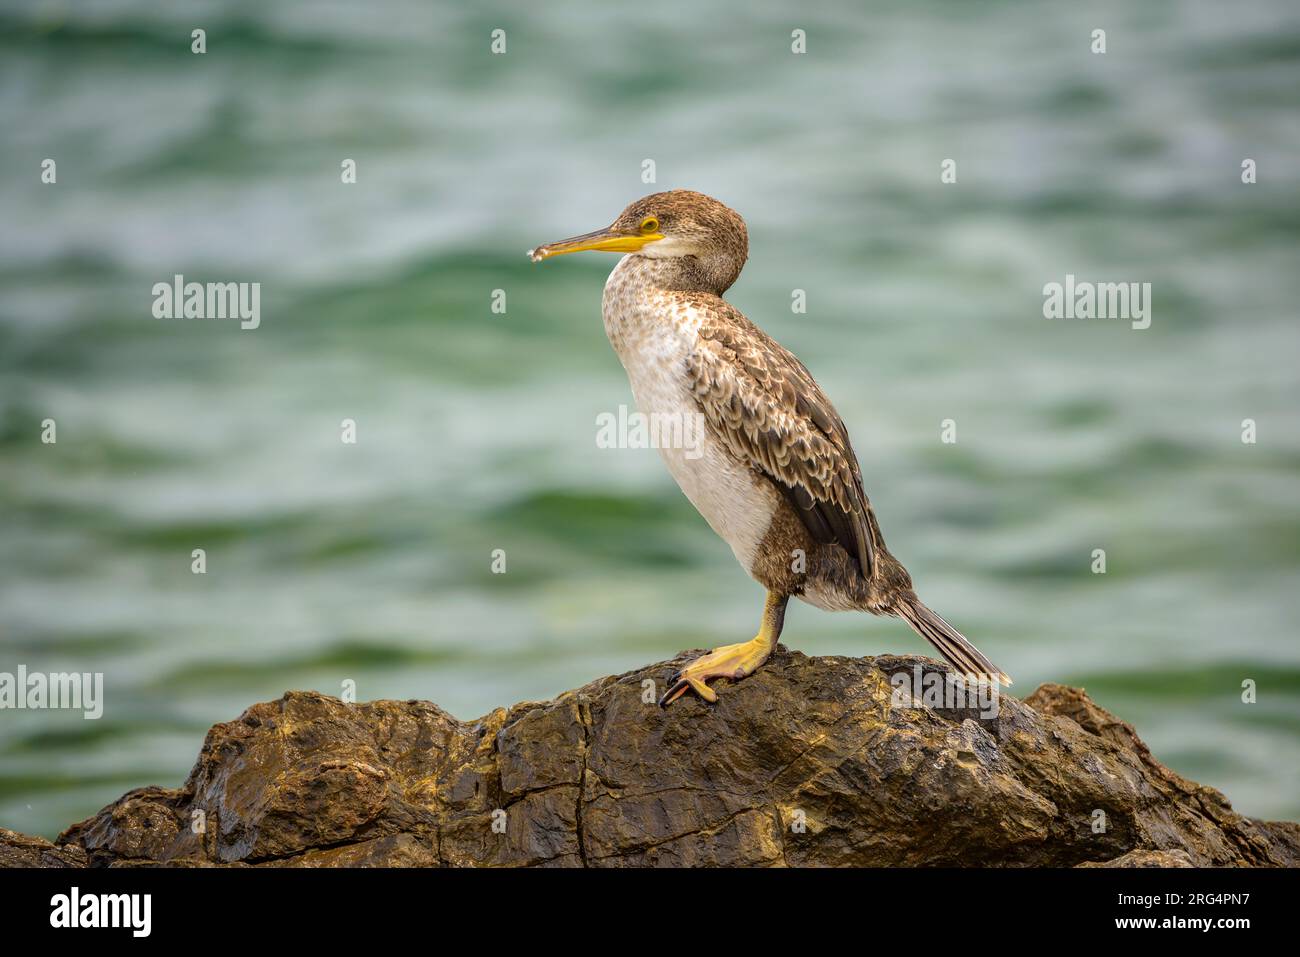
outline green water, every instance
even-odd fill
[[[103,671],[108,701],[98,722],[67,712],[0,711],[0,825],[50,835],[135,786],[182,781],[210,725],[291,688],[434,700],[464,719],[693,648],[750,637],[762,595],[676,489],[654,451],[597,449],[595,419],[631,398],[598,319],[602,282],[614,259],[590,255],[530,266],[526,247],[605,224],[635,196],[685,186],[720,196],[749,220],[752,258],[729,298],[809,364],[847,421],[887,537],[929,601],[1015,676],[1021,694],[1048,680],[1077,684],[1134,725],[1161,759],[1258,816],[1300,819],[1300,546],[1297,354],[1300,10],[1292,3],[907,3],[790,9],[776,4],[277,3],[7,3],[0,18],[0,671]],[[262,327],[152,318],[152,285],[174,276],[262,283]],[[1153,283],[1153,324],[1044,320],[1041,287],[1065,277]],[[795,607],[784,640],[811,654],[925,652],[900,623]],[[208,30],[208,53],[189,52],[193,27]],[[792,28],[808,31],[808,53],[790,54]],[[1242,158],[1257,160],[1259,183],[1240,183]],[[1107,29],[1108,53],[1088,52],[1096,26]],[[190,573],[193,548],[207,550],[207,575]],[[505,56],[488,51],[495,27],[508,31]],[[943,159],[957,160],[957,184],[939,183]],[[940,422],[956,419],[958,443],[940,443]],[[40,183],[43,158],[57,160],[57,184]],[[1258,443],[1240,442],[1242,419],[1257,420]],[[57,420],[57,444],[40,443],[44,418]],[[340,442],[342,419],[357,421],[357,444]],[[807,290],[807,314],[790,312],[794,288]],[[492,290],[507,290],[507,314],[492,314]],[[358,182],[339,182],[345,158],[357,161]],[[641,183],[643,159],[656,160],[657,184]],[[1090,571],[1095,548],[1107,551],[1107,574]],[[492,550],[505,549],[507,573],[491,573]],[[1243,680],[1257,682],[1258,702],[1241,703]]]

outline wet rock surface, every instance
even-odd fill
[[[716,706],[689,697],[662,711],[653,702],[684,657],[592,683],[548,702],[524,703],[463,723],[427,701],[348,703],[318,693],[292,692],[211,728],[189,778],[179,788],[137,788],[51,842],[0,830],[0,865],[32,867],[137,866],[815,866],[1294,866],[1300,863],[1300,824],[1255,821],[1235,813],[1224,795],[1183,778],[1158,763],[1130,726],[1098,707],[1079,689],[1046,684],[1022,701],[1002,695],[996,717],[982,717],[979,708],[928,707],[895,689],[891,676],[945,675],[945,666],[915,657],[812,658],[781,648],[762,670],[739,683],[721,682]]]

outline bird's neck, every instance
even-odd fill
[[[671,337],[677,326],[674,299],[684,292],[698,293],[704,290],[696,283],[687,283],[678,260],[656,259],[635,255],[627,255],[615,266],[605,285],[602,307],[605,329],[611,344],[626,366],[642,353],[659,354],[664,350],[665,337]]]
[[[721,296],[735,281],[744,265],[727,254],[720,252],[716,254],[660,258],[634,254],[626,256],[619,262],[611,276],[611,281],[617,273],[630,284],[648,290],[671,292],[702,292]]]
[[[611,343],[626,365],[628,355],[644,351],[657,354],[664,350],[665,334],[669,337],[687,332],[692,323],[687,312],[680,310],[683,295],[722,295],[739,273],[740,265],[723,257],[669,257],[655,258],[633,254],[624,257],[612,271],[605,286],[602,310],[606,331]]]

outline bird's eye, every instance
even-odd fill
[[[656,232],[659,227],[659,222],[656,217],[651,216],[644,219],[640,226],[641,232],[646,234]]]

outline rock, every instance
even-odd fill
[[[1077,866],[1084,868],[1189,868],[1194,867],[1188,854],[1184,851],[1134,850],[1111,861],[1101,863],[1093,862],[1086,862]]]
[[[739,683],[722,682],[716,706],[689,697],[662,711],[652,702],[685,657],[596,682],[547,702],[523,703],[462,723],[427,701],[382,701],[353,705],[317,693],[293,692],[210,729],[192,773],[180,788],[139,788],[62,834],[54,844],[0,830],[0,863],[10,866],[520,866],[769,865],[1294,866],[1300,863],[1300,824],[1258,822],[1236,814],[1221,793],[1183,779],[1157,762],[1130,726],[1098,707],[1081,690],[1046,684],[1023,701],[1002,695],[996,715],[982,716],[979,707],[926,707],[893,685],[914,674],[942,681],[949,668],[915,657],[812,658],[780,648],[763,670]]]
[[[76,845],[59,846],[39,837],[32,837],[0,827],[0,868],[54,868],[87,866],[87,856],[83,849]]]

